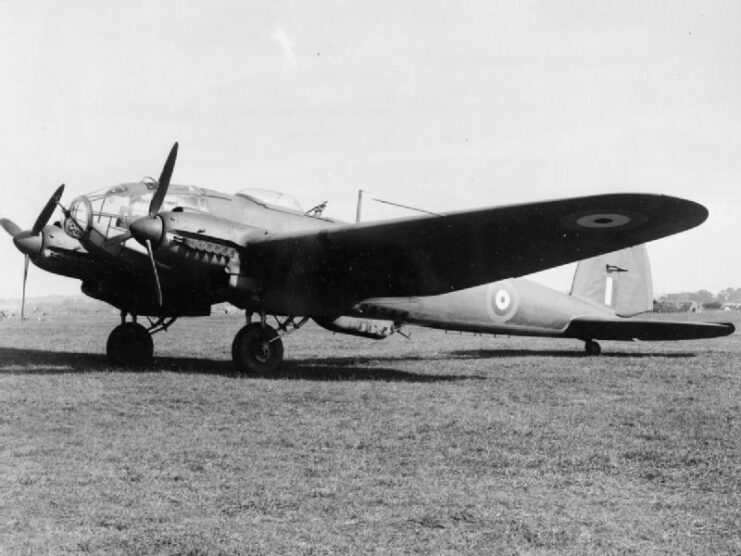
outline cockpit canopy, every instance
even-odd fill
[[[65,230],[68,235],[79,239],[93,229],[105,238],[112,238],[126,233],[130,224],[148,214],[150,204],[158,185],[153,179],[146,179],[140,182],[116,185],[76,198],[70,206],[70,217],[65,220]],[[233,196],[197,187],[171,184],[159,212],[174,211],[195,211],[218,215],[239,222],[247,218],[242,203],[233,205]],[[292,196],[279,192],[257,188],[248,188],[241,191],[236,195],[253,203],[283,211],[304,214],[299,204]]]
[[[290,210],[295,212],[304,213],[300,205],[295,198],[290,195],[281,192],[259,188],[247,188],[239,191],[236,195],[252,199],[258,203]]]
[[[93,226],[106,237],[125,232],[130,223],[148,214],[149,206],[157,185],[152,179],[140,182],[113,186],[79,197],[73,201],[70,207],[70,214],[72,218],[65,221],[65,229],[69,235],[80,238],[86,230]],[[171,185],[164,200],[161,210],[167,211],[175,209],[208,212],[208,207],[199,188],[189,186]]]

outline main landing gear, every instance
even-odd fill
[[[272,373],[277,370],[283,360],[284,350],[281,335],[276,329],[266,324],[266,315],[262,312],[260,322],[251,322],[251,315],[247,315],[248,324],[239,330],[234,339],[232,346],[232,359],[238,374],[259,374]],[[277,316],[278,327],[284,335],[291,333],[301,327],[308,319],[304,318],[297,322],[291,317],[286,318],[283,322],[278,321]]]
[[[238,373],[270,373],[276,370],[282,362],[284,353],[282,341],[277,331],[269,326],[256,322],[245,325],[235,336],[232,346],[232,358]]]
[[[126,313],[122,312],[120,325],[113,329],[108,338],[106,346],[107,357],[112,364],[123,366],[139,366],[151,364],[153,357],[153,345],[152,334],[161,330],[165,330],[174,322],[175,318],[161,319],[153,323],[147,328],[137,322],[136,316],[132,316],[132,321],[126,322]]]
[[[588,355],[593,356],[597,356],[601,354],[601,347],[599,343],[595,341],[590,339],[591,340],[585,340],[585,350]]]
[[[267,325],[265,313],[261,313],[259,322],[251,322],[251,313],[247,317],[248,323],[236,334],[232,346],[232,359],[239,374],[268,374],[276,371],[282,362],[284,353],[282,337],[295,331],[307,322],[309,318],[303,318],[298,321],[293,317],[288,317],[281,321],[276,317],[277,329]],[[153,357],[153,346],[152,335],[158,331],[165,330],[175,321],[174,317],[160,319],[155,322],[150,321],[149,329],[138,323],[136,316],[132,314],[132,320],[127,322],[127,312],[121,312],[121,325],[113,329],[109,336],[106,348],[107,356],[111,363],[122,366],[140,366],[150,364]]]

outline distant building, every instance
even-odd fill
[[[702,312],[703,309],[701,304],[697,301],[685,300],[654,300],[654,312],[661,313],[693,313]]]

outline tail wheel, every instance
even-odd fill
[[[592,356],[596,356],[601,354],[601,347],[599,343],[593,340],[585,340],[585,350],[588,355]]]
[[[282,341],[276,330],[268,326],[263,327],[260,323],[251,323],[242,328],[235,337],[232,346],[232,358],[237,371],[241,373],[272,373],[280,366],[284,353]]]
[[[151,363],[153,356],[153,342],[149,333],[142,325],[131,322],[127,322],[115,327],[109,336],[106,347],[107,356],[110,362],[116,365],[126,366],[145,365]]]

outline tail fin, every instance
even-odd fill
[[[653,291],[650,265],[646,248],[644,244],[580,261],[577,266],[572,285],[571,295],[607,306],[614,311],[616,315],[626,317],[653,310]]]

